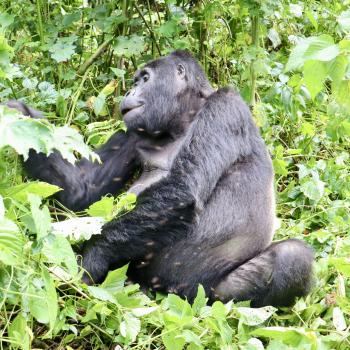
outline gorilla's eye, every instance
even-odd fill
[[[147,82],[149,79],[149,74],[145,74],[145,76],[144,74],[142,78],[144,82]]]

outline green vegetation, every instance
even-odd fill
[[[0,105],[0,349],[165,349],[174,350],[221,349],[268,350],[299,349],[350,349],[350,343],[350,117],[350,1],[228,0],[199,1],[71,0],[2,0],[0,4],[0,100],[19,99],[47,113],[49,122],[30,120]],[[26,180],[22,170],[21,156],[26,157],[30,148],[46,152],[56,148],[72,163],[77,155],[93,157],[79,133],[92,148],[104,142],[121,124],[117,110],[122,96],[130,85],[134,69],[150,59],[169,52],[176,48],[189,49],[200,60],[214,86],[233,85],[252,106],[253,113],[271,153],[276,174],[277,210],[282,223],[275,238],[298,237],[308,242],[315,248],[315,287],[313,293],[292,308],[279,310],[273,308],[251,309],[249,303],[229,304],[215,303],[209,308],[201,287],[193,305],[174,295],[147,296],[135,285],[124,286],[126,267],[112,272],[101,286],[88,287],[79,282],[78,266],[70,244],[80,238],[52,234],[51,222],[76,217],[49,197],[59,189],[55,186]],[[110,218],[124,208],[131,209],[134,198],[122,196],[118,199],[106,198],[81,215],[101,215]]]

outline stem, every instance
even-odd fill
[[[251,31],[253,47],[254,45],[257,53],[259,46],[259,16],[260,15],[256,14],[251,16],[251,20],[252,26]],[[251,68],[251,95],[250,102],[251,106],[254,106],[256,101],[255,102],[256,90],[256,73],[254,65],[254,60],[253,62],[252,60],[250,70]]]
[[[42,44],[44,44],[44,40],[43,25],[41,9],[41,0],[37,0],[36,3],[36,8],[38,20],[38,30],[41,43]]]
[[[135,1],[134,6],[135,8],[138,13],[142,19],[150,34],[153,42],[154,42],[155,45],[159,55],[161,55],[161,51],[156,39],[155,35],[153,31],[147,22],[145,18],[136,4],[136,2]]]
[[[107,48],[114,38],[115,37],[112,37],[101,44],[95,52],[79,67],[77,74],[81,76],[81,75],[85,75],[84,74],[91,65],[104,53]]]

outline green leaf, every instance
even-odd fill
[[[63,16],[62,23],[63,26],[66,27],[70,26],[72,24],[77,21],[81,18],[81,13],[79,12],[75,12],[73,13],[67,14]]]
[[[339,49],[338,45],[335,45],[333,38],[329,35],[325,34],[317,37],[313,37],[313,40],[311,40],[309,46],[305,52],[303,56],[304,60],[310,60],[329,61],[335,58],[339,53]]]
[[[20,348],[24,350],[28,350],[31,348],[30,345],[31,341],[30,337],[31,333],[32,333],[30,329],[27,325],[27,321],[25,317],[23,315],[21,311],[10,324],[8,329],[10,341],[19,346]]]
[[[162,340],[167,350],[182,350],[186,342],[182,337],[178,337],[178,332],[176,331],[170,331],[166,329],[165,328],[162,332]]]
[[[42,250],[43,255],[44,255],[49,263],[53,263],[57,265],[64,265],[67,269],[71,276],[75,276],[78,272],[78,267],[75,255],[70,244],[66,238],[62,236],[55,236],[51,235],[45,239]]]
[[[107,290],[102,287],[90,286],[88,286],[88,289],[90,293],[94,298],[104,301],[109,301],[113,303],[116,303],[116,301],[112,294]]]
[[[51,225],[53,234],[58,236],[62,236],[74,241],[86,240],[91,238],[91,236],[97,234],[101,234],[102,227],[106,221],[100,217],[78,217],[58,222],[56,222]]]
[[[350,10],[345,10],[347,11],[343,11],[338,17],[337,20],[342,30],[347,32],[350,31]]]
[[[41,274],[41,278],[37,278],[33,280],[29,287],[29,294],[25,296],[28,300],[29,309],[34,318],[39,322],[45,324],[49,324],[49,332],[51,332],[54,326],[56,319],[58,311],[57,296],[55,286],[53,281],[51,277],[46,269],[44,269]]]
[[[3,198],[0,194],[0,220],[1,222],[4,218],[5,213],[5,209],[3,201]]]
[[[314,331],[307,331],[302,328],[291,327],[287,328],[281,327],[267,327],[265,328],[260,328],[255,330],[250,334],[254,335],[272,339],[282,340],[286,344],[292,346],[297,349],[299,344],[304,342],[307,344],[311,345],[310,350],[317,350],[317,337]]]
[[[350,258],[346,257],[336,258],[334,257],[329,259],[329,263],[335,267],[337,271],[338,271],[343,274],[347,277],[350,277]]]
[[[103,197],[102,199],[92,204],[86,211],[90,216],[94,217],[94,216],[98,217],[102,217],[108,220],[109,219],[111,218],[113,212],[113,208],[114,198],[112,197]]]
[[[117,68],[111,67],[110,68],[115,75],[116,76],[119,78],[123,78],[125,76],[126,72],[125,70]]]
[[[35,232],[37,235],[37,239],[41,239],[45,237],[51,230],[51,220],[50,213],[47,206],[44,205],[40,210],[41,200],[39,196],[29,193],[28,196],[28,201],[29,201],[33,220],[35,228]]]
[[[77,151],[82,157],[86,158],[99,159],[97,155],[89,150],[89,147],[84,143],[83,138],[76,130],[67,126],[60,127],[56,127],[50,124],[45,120],[40,119],[35,119],[22,116],[19,111],[0,105],[0,149],[5,146],[9,146],[15,149],[17,153],[21,154],[26,161],[30,149],[34,149],[39,153],[49,154],[55,150],[57,150],[62,154],[63,158],[67,159],[70,163],[74,164],[76,157],[73,151]]]
[[[4,65],[5,66],[9,64],[13,56],[13,51],[12,47],[9,46],[5,37],[0,34],[0,65]]]
[[[251,326],[255,326],[260,324],[264,322],[274,314],[277,310],[277,309],[271,306],[265,306],[267,307],[257,308],[239,307],[238,306],[237,311],[240,316],[240,321],[245,324]]]
[[[208,298],[206,298],[205,291],[202,285],[198,285],[198,290],[196,298],[194,300],[192,307],[194,314],[198,315],[202,307],[206,306],[206,305]]]
[[[318,179],[313,178],[301,184],[300,188],[301,192],[303,192],[305,196],[314,201],[318,202],[322,197],[324,193],[325,183]]]
[[[301,68],[304,64],[305,60],[304,55],[313,39],[313,37],[302,39],[298,42],[298,43],[293,49],[290,55],[285,69],[287,72],[293,70]]]
[[[0,221],[0,261],[7,265],[17,265],[21,263],[23,256],[23,250],[25,241],[23,236],[20,232],[16,224],[6,218],[2,218]]]
[[[136,340],[136,338],[141,328],[141,323],[139,319],[132,314],[130,313],[125,313],[123,316],[124,320],[121,322],[120,327],[120,334],[126,339],[125,343],[128,344]]]
[[[347,326],[343,312],[339,307],[334,307],[333,312],[333,324],[336,330],[340,332],[345,330],[347,327]]]
[[[277,31],[273,28],[271,28],[268,32],[268,34],[267,35],[271,42],[272,42],[273,48],[277,48],[280,44],[281,46],[281,40],[279,35]]]
[[[126,265],[120,268],[109,272],[106,278],[102,284],[101,283],[101,287],[108,291],[109,293],[113,294],[120,291],[124,286],[125,282],[127,278],[127,273],[128,265]]]
[[[348,59],[343,55],[339,55],[333,60],[329,63],[328,73],[333,83],[332,87],[333,93],[337,91],[341,81],[344,79],[348,65]]]
[[[327,74],[327,66],[322,62],[314,60],[310,60],[305,62],[303,70],[305,84],[313,100],[319,92],[323,90],[323,84],[326,78]]]
[[[64,62],[68,61],[75,52],[75,50],[76,46],[68,39],[70,38],[59,38],[54,45],[51,46],[49,50],[51,53],[51,57],[57,62]]]
[[[113,47],[115,54],[119,56],[131,57],[131,56],[139,54],[144,51],[144,41],[142,37],[135,35],[133,35],[129,37],[123,36],[119,36],[116,43]]]
[[[177,336],[177,338],[183,338],[186,342],[187,343],[192,344],[190,343],[197,345],[198,348],[201,349],[203,348],[201,341],[198,335],[191,331],[186,329]]]
[[[59,187],[54,185],[43,182],[27,182],[29,183],[24,183],[14,186],[12,186],[1,191],[4,196],[12,198],[22,203],[26,203],[28,200],[28,193],[33,194],[38,196],[44,199],[48,197],[61,190]]]

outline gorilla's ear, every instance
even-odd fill
[[[186,71],[185,67],[181,64],[178,64],[177,67],[177,72],[180,78],[183,79],[184,79],[186,75]]]

